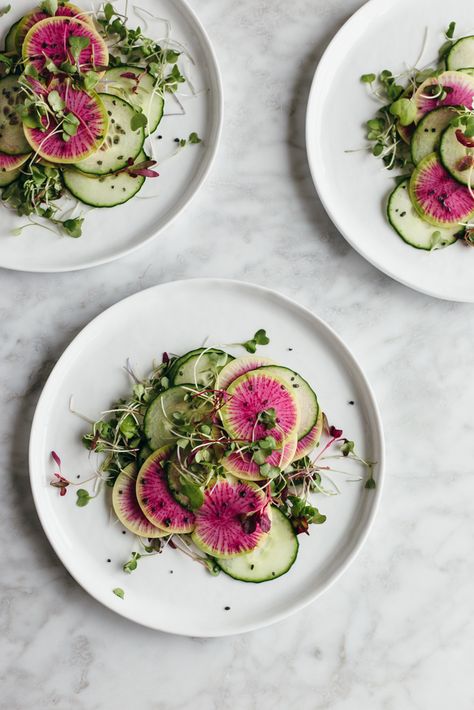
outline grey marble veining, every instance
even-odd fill
[[[191,1],[207,28],[219,56],[226,94],[226,117],[221,150],[208,182],[183,216],[158,240],[125,260],[85,272],[57,276],[0,272],[0,463],[3,474],[0,501],[0,709],[59,708],[63,710],[102,710],[138,707],[147,710],[261,710],[292,706],[304,710],[415,710],[474,707],[474,682],[471,669],[474,643],[473,495],[474,307],[438,301],[409,290],[376,271],[352,250],[332,226],[316,196],[307,168],[304,145],[304,111],[315,64],[333,33],[359,5],[359,0],[249,0]],[[354,350],[373,385],[383,413],[388,449],[388,478],[380,514],[367,544],[357,561],[331,591],[303,612],[275,626],[246,636],[208,641],[167,636],[135,626],[97,604],[71,580],[48,545],[37,520],[29,490],[27,464],[29,426],[42,385],[62,350],[88,321],[117,300],[155,283],[191,276],[217,276],[241,278],[277,288],[311,308],[335,328]]]

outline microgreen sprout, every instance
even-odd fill
[[[259,329],[252,338],[242,343],[241,344],[248,353],[254,354],[256,351],[258,346],[268,345],[270,341],[264,329]]]

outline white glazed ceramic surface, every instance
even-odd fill
[[[351,245],[375,266],[402,283],[432,296],[457,301],[474,301],[474,250],[466,248],[460,243],[446,249],[430,253],[412,248],[403,242],[388,224],[385,211],[388,196],[395,184],[391,174],[368,151],[344,152],[366,146],[365,123],[374,113],[379,105],[360,81],[361,74],[389,69],[397,74],[416,62],[422,48],[426,27],[429,33],[421,66],[436,59],[439,46],[444,42],[443,33],[451,20],[457,21],[457,33],[472,31],[472,5],[464,0],[452,0],[449,4],[427,0],[371,0],[352,16],[332,40],[317,69],[309,99],[306,126],[307,151],[312,174],[320,197],[332,220]]]
[[[273,291],[240,282],[221,280],[193,280],[169,283],[140,292],[105,311],[77,336],[56,365],[45,387],[34,418],[30,444],[30,476],[36,506],[46,534],[65,566],[81,585],[98,600],[120,614],[155,629],[195,636],[221,636],[246,631],[274,622],[304,606],[328,587],[351,561],[367,535],[381,491],[383,468],[383,436],[379,415],[370,387],[351,353],[331,329],[310,312]],[[377,491],[366,490],[361,483],[349,483],[341,475],[333,474],[342,491],[340,496],[318,498],[319,509],[328,517],[326,524],[312,528],[310,536],[300,536],[300,553],[290,573],[272,582],[260,585],[240,583],[224,575],[214,578],[193,561],[168,548],[161,556],[141,561],[134,575],[125,575],[121,568],[137,545],[136,540],[115,521],[103,496],[84,508],[76,508],[74,489],[63,498],[48,484],[55,469],[50,453],[53,449],[61,455],[65,476],[88,478],[95,466],[80,441],[87,429],[86,423],[68,411],[69,399],[74,396],[74,409],[92,418],[129,391],[128,378],[122,367],[129,357],[136,373],[145,374],[154,358],[159,358],[164,350],[181,353],[200,345],[207,336],[211,345],[245,340],[259,328],[266,328],[272,343],[262,350],[278,362],[296,369],[314,386],[329,420],[356,441],[361,455],[376,462]],[[125,600],[117,598],[111,591],[118,586],[125,590]],[[364,472],[344,460],[342,467],[359,474]]]
[[[181,85],[180,100],[185,110],[185,115],[169,115],[182,111],[172,98],[168,98],[164,116],[158,130],[151,139],[158,164],[159,178],[149,179],[138,195],[126,204],[108,209],[93,209],[80,205],[76,213],[85,215],[83,236],[78,239],[57,235],[39,227],[28,228],[20,237],[12,235],[12,230],[27,223],[27,219],[18,217],[0,205],[0,266],[11,269],[41,272],[53,272],[77,270],[108,262],[128,254],[159,234],[187,205],[200,187],[210,168],[218,146],[222,120],[222,88],[215,56],[205,31],[194,13],[184,0],[140,0],[138,6],[170,22],[170,36],[184,46],[194,61],[184,60],[185,71],[191,79],[196,93],[192,94],[187,84]],[[158,40],[166,38],[166,23],[148,18],[148,26],[136,12],[133,3],[129,3],[130,26],[141,26],[144,33]],[[0,36],[4,36],[12,23],[32,9],[31,0],[14,0],[11,11],[0,19]],[[204,141],[200,144],[187,147],[174,157],[170,157],[176,150],[175,138],[187,138],[194,130]],[[90,0],[80,0],[81,7],[90,7]],[[121,0],[114,5],[119,11],[125,3]],[[95,1],[94,5],[97,9],[101,3]],[[151,153],[148,141],[145,145]]]

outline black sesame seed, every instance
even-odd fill
[[[126,533],[126,531],[123,530],[122,533],[124,536]]]
[[[229,606],[225,606],[224,609],[225,610],[227,611],[231,609],[231,607]]]
[[[173,570],[170,570],[169,573],[172,574],[173,574]]]
[[[107,560],[107,563],[111,563],[111,559],[109,557]]]
[[[179,138],[175,138],[174,141],[174,142],[179,143],[180,141],[180,139]]]
[[[352,400],[351,400],[347,403],[352,406],[356,403]]]

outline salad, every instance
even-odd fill
[[[77,506],[84,507],[111,487],[110,505],[122,528],[136,536],[137,548],[129,559],[121,562],[125,574],[135,570],[140,560],[159,554],[167,547],[190,557],[216,576],[221,571],[241,582],[267,582],[286,574],[298,557],[298,536],[327,521],[316,505],[315,496],[335,495],[340,491],[330,474],[345,473],[353,481],[364,481],[367,489],[376,488],[372,464],[356,455],[354,442],[344,437],[342,430],[329,425],[313,388],[300,374],[256,351],[270,342],[265,330],[258,330],[254,337],[238,346],[196,348],[178,357],[165,353],[148,377],[141,381],[127,363],[131,384],[130,396],[115,403],[82,438],[91,455],[98,456],[96,472],[86,489],[84,481],[73,481],[62,473],[59,454],[51,452],[57,468],[50,483],[64,496],[75,485]],[[339,460],[348,460],[367,469],[367,476],[356,476],[329,465]],[[235,357],[231,352],[243,347],[246,353]],[[125,593],[120,588],[115,591],[120,597]]]
[[[83,9],[65,0],[45,0],[13,24],[5,37],[5,48],[0,55],[0,187],[3,205],[29,220],[14,233],[19,235],[26,226],[39,225],[73,237],[81,236],[84,217],[76,214],[79,203],[96,208],[109,208],[123,204],[138,194],[147,179],[157,178],[156,141],[163,137],[156,134],[169,97],[182,109],[177,95],[179,87],[186,82],[193,89],[182,64],[191,59],[184,48],[169,37],[169,25],[164,21],[136,8],[146,26],[151,19],[166,26],[166,37],[160,41],[144,35],[140,27],[129,28],[127,15],[121,13],[110,3],[104,3],[98,12]],[[187,145],[202,142],[195,132],[187,138],[174,138],[173,154]]]
[[[369,87],[374,98],[382,103],[376,115],[367,122],[367,135],[373,155],[381,159],[388,170],[398,169],[397,183],[388,200],[387,213],[389,223],[404,241],[415,248],[430,251],[451,245],[459,241],[470,246],[474,245],[474,36],[455,37],[455,23],[451,22],[445,33],[445,40],[439,51],[438,61],[421,69],[416,66],[397,75],[386,69],[378,74],[364,74],[360,79]],[[423,51],[417,64],[421,63]]]

